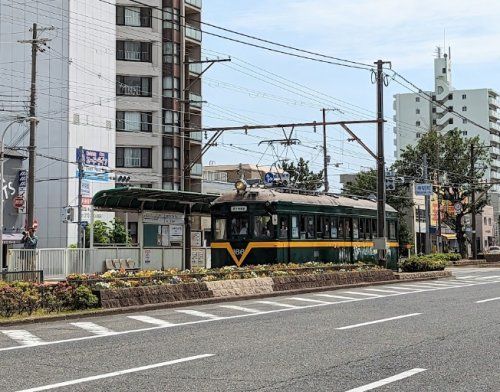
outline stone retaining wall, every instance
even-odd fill
[[[443,271],[432,271],[422,272],[400,273],[394,273],[396,279],[401,280],[411,280],[439,278],[451,277],[452,275],[451,271],[447,271],[445,270]]]
[[[273,278],[269,277],[259,278],[239,280],[224,280],[220,281],[206,282],[208,289],[212,291],[214,297],[240,296],[264,294],[268,294],[274,292],[274,285]]]

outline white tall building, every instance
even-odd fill
[[[39,226],[39,247],[62,247],[77,243],[77,225],[73,223],[62,223],[61,211],[64,206],[77,206],[78,185],[76,160],[78,146],[84,146],[86,161],[86,177],[83,188],[84,204],[89,205],[93,194],[100,190],[115,187],[110,174],[105,172],[115,168],[116,59],[115,53],[116,37],[116,13],[114,1],[78,0],[0,0],[0,46],[2,74],[0,88],[4,111],[0,112],[0,131],[15,114],[27,115],[27,107],[15,106],[14,101],[30,102],[31,44],[17,42],[32,39],[31,25],[36,22],[39,28],[54,26],[53,30],[41,31],[39,36],[50,39],[43,52],[38,53],[37,92],[37,121],[36,153],[35,217]],[[6,144],[10,145],[22,136],[22,128],[13,128],[13,132],[7,135]],[[27,146],[30,140],[25,134],[18,146]],[[113,217],[109,214],[100,218],[107,219]]]

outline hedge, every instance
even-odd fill
[[[450,261],[456,260],[455,255],[453,254],[430,254],[432,255],[416,256],[412,256],[399,262],[399,266],[403,272],[414,272],[435,271],[444,270]]]

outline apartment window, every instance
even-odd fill
[[[180,188],[180,183],[176,182],[163,182],[163,189],[168,190],[179,190]]]
[[[491,226],[492,222],[491,218],[488,218],[488,225]]]
[[[465,106],[463,106],[462,109],[463,112],[466,112],[467,111],[467,107]]]
[[[163,168],[166,169],[174,168],[176,169],[180,167],[180,148],[178,147],[174,147],[166,145],[164,146],[163,147]]]
[[[133,132],[152,132],[152,112],[134,112],[116,111],[116,131]]]
[[[152,83],[152,77],[129,76],[125,76],[117,75],[117,81],[116,94],[119,96],[136,96],[151,97],[152,95],[151,89]]]
[[[116,150],[116,167],[133,168],[151,168],[152,166],[151,156],[152,148],[139,148],[117,147]]]
[[[453,118],[451,118],[448,120],[448,124],[453,124],[454,122]]]
[[[436,125],[437,124],[437,120],[435,119],[433,119],[432,122],[433,125]]]
[[[462,135],[465,136],[467,136],[468,132],[466,131],[462,131]]]
[[[462,120],[463,124],[467,124],[468,123],[468,119],[464,119]]]
[[[149,183],[142,183],[138,185],[138,187],[143,188],[151,189],[153,188],[153,184]]]
[[[449,112],[453,112],[453,106],[449,106],[448,109]]]
[[[462,99],[466,99],[467,98],[466,94],[462,94]]]
[[[147,62],[152,62],[152,42],[126,41],[117,41],[116,60],[128,61]]]
[[[136,7],[116,6],[116,23],[117,25],[137,27],[151,27],[152,23],[152,9],[147,7]]]
[[[421,124],[421,122],[420,121],[416,121],[416,126],[420,126]]]
[[[416,102],[420,102],[420,97],[416,97],[415,100]]]
[[[417,108],[416,110],[416,114],[420,114],[420,109]]]
[[[173,77],[164,77],[163,80],[163,96],[166,97],[173,98],[177,98],[177,100],[180,96],[180,91],[179,84],[180,86],[179,78]]]
[[[416,133],[416,137],[417,139],[421,137],[421,133]]]
[[[449,100],[453,100],[453,94],[449,94],[448,97]]]
[[[163,122],[164,124],[163,129],[164,133],[179,133],[180,124],[179,113],[180,112],[165,110],[163,116]]]
[[[169,63],[170,64],[177,64],[179,63],[180,53],[180,45],[176,43],[170,42],[164,42],[163,45],[163,63],[165,64]]]
[[[436,107],[433,107],[432,109],[432,113],[436,113]]]
[[[165,7],[164,9],[163,7],[163,28],[168,29],[173,29],[171,28],[178,30],[179,28],[179,20],[180,18],[179,13],[180,15],[179,9],[169,7]]]
[[[442,73],[445,74],[446,74],[446,68],[442,68]]]

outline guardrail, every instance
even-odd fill
[[[43,283],[44,279],[44,274],[43,270],[37,270],[33,271],[0,271],[0,281],[8,282],[21,281],[27,281],[32,282]]]

